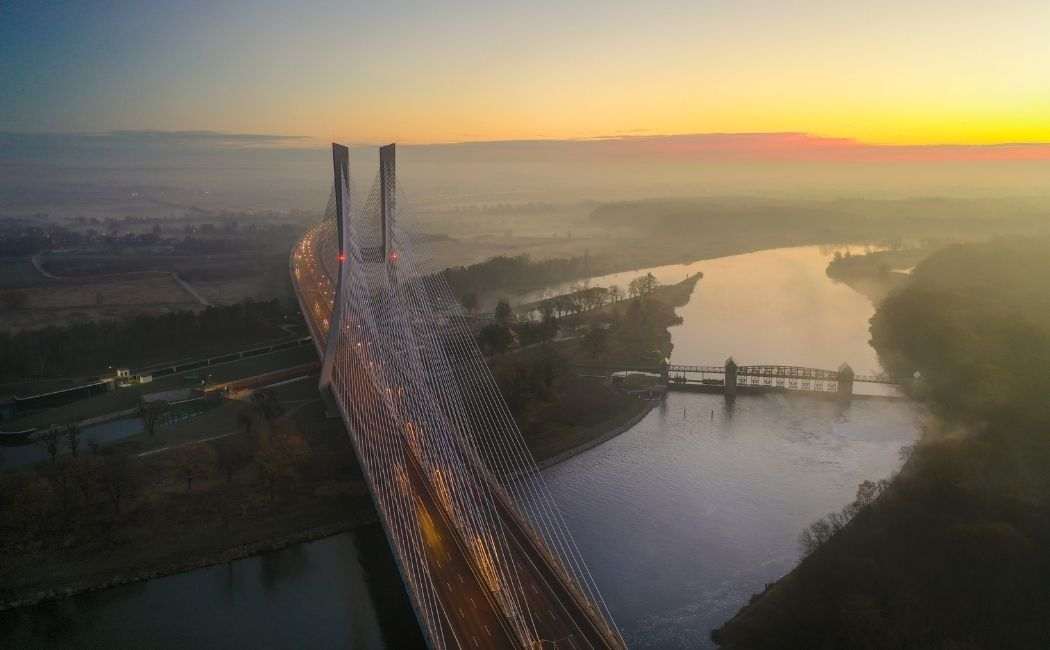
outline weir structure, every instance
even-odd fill
[[[380,148],[378,177],[362,200],[352,189],[348,149],[333,143],[333,189],[323,221],[309,230],[293,251],[289,264],[294,288],[322,362],[320,385],[339,411],[351,439],[424,636],[431,648],[623,648],[624,642],[590,572],[469,331],[463,313],[442,275],[424,266],[402,221],[394,144]]]
[[[877,384],[904,388],[911,382],[911,378],[897,378],[879,375],[857,375],[847,363],[842,363],[836,371],[802,366],[780,365],[739,365],[730,356],[722,366],[713,365],[664,364],[653,366],[608,366],[581,364],[576,368],[611,373],[639,373],[658,374],[669,389],[702,392],[720,393],[731,399],[739,394],[779,391],[835,396],[846,402],[855,396],[854,390],[855,384]],[[864,395],[864,397],[897,397],[900,395]]]

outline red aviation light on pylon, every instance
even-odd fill
[[[340,252],[337,257],[338,261],[343,262],[345,262],[347,258],[346,254],[344,252]]]
[[[393,263],[397,262],[399,258],[399,254],[397,250],[391,250],[388,256],[389,261]]]

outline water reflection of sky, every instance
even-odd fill
[[[376,525],[321,540],[181,574],[85,594],[73,598],[0,613],[0,647],[125,648],[419,648],[422,644],[381,529]]]
[[[739,397],[730,409],[721,395],[674,393],[631,431],[544,472],[612,612],[633,648],[709,648],[709,631],[729,618],[751,595],[790,570],[798,559],[797,536],[807,524],[851,501],[861,480],[887,478],[898,466],[900,448],[916,439],[921,413],[907,401],[857,400],[847,405],[816,397],[777,395]]]
[[[826,267],[836,248],[808,246],[769,250],[683,264],[669,265],[590,278],[589,285],[606,287],[616,283],[624,290],[632,279],[650,271],[663,284],[675,283],[698,271],[705,273],[688,304],[676,311],[685,320],[683,325],[672,329],[674,362],[699,365],[720,364],[730,355],[740,364],[783,364],[835,369],[846,361],[860,374],[875,373],[880,368],[874,351],[868,343],[868,322],[874,311],[871,301],[843,284],[831,281],[825,274]],[[574,283],[566,283],[522,296],[519,301],[526,302],[570,290]]]
[[[633,648],[710,648],[709,634],[766,584],[788,572],[798,559],[797,535],[807,524],[851,501],[861,480],[886,478],[899,466],[899,449],[917,438],[922,412],[907,401],[857,399],[848,404],[801,395],[740,396],[730,408],[722,396],[675,393],[629,432],[544,472],[615,617]],[[846,361],[859,373],[878,372],[878,361],[868,342],[868,322],[874,310],[870,300],[824,275],[834,249],[803,247],[758,252],[595,278],[590,286],[624,285],[649,270],[663,283],[674,283],[699,270],[705,274],[686,306],[677,309],[684,323],[672,329],[675,363],[720,364],[731,354],[740,364],[789,364],[834,369]]]

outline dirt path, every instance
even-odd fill
[[[31,262],[38,272],[44,277],[48,279],[61,280],[61,278],[52,274],[46,270],[43,266],[40,258],[43,253],[36,253],[31,258]]]
[[[191,285],[176,272],[154,271],[133,271],[125,273],[110,273],[94,276],[71,277],[65,276],[58,276],[51,273],[43,266],[42,255],[49,251],[43,251],[32,256],[31,261],[36,270],[44,277],[48,279],[68,282],[87,283],[95,281],[125,278],[157,273],[170,276],[194,301],[206,308],[214,305],[204,297]]]

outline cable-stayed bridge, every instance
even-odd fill
[[[293,285],[322,361],[321,388],[330,393],[347,427],[422,630],[431,648],[620,648],[626,645],[469,331],[460,308],[442,275],[427,267],[413,247],[398,205],[403,203],[396,182],[395,145],[380,148],[379,173],[368,194],[360,194],[351,188],[348,149],[333,143],[333,187],[323,221],[311,229],[294,249],[290,262]]]

